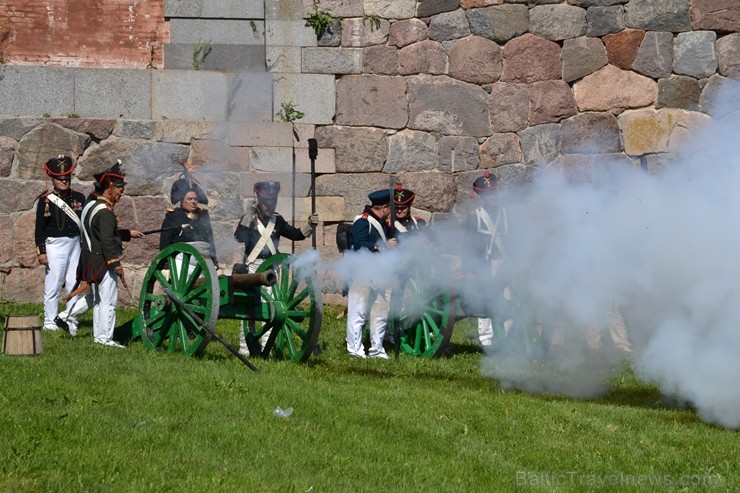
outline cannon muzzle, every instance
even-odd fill
[[[258,273],[240,274],[233,274],[230,278],[231,280],[230,285],[234,288],[242,289],[244,288],[264,286],[273,286],[277,281],[277,276],[274,271],[270,270]],[[195,281],[194,286],[201,286],[206,281],[202,278],[200,278]]]
[[[268,270],[260,273],[242,274],[233,274],[232,277],[234,287],[270,286],[273,286],[277,281],[277,276],[273,270]]]

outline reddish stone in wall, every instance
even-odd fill
[[[714,30],[736,32],[740,31],[740,3],[735,0],[691,0],[691,8],[692,30]]]
[[[603,41],[606,47],[609,63],[610,63],[624,70],[631,70],[641,43],[645,35],[645,31],[639,30],[628,29],[616,34],[612,34],[604,36]]]
[[[149,65],[162,68],[163,64],[163,44],[169,42],[169,27],[164,18],[164,0],[0,0],[0,34],[3,27],[7,32],[0,45],[6,63],[21,65],[26,64],[42,64],[53,66],[116,68],[145,68]]]

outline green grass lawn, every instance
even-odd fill
[[[702,422],[692,409],[672,407],[655,387],[638,382],[626,365],[610,376],[608,393],[599,399],[584,400],[503,390],[497,381],[481,376],[481,353],[470,338],[474,325],[467,320],[459,321],[453,336],[451,356],[439,359],[357,360],[345,356],[344,321],[335,319],[340,307],[325,307],[321,355],[302,365],[274,361],[252,360],[261,371],[253,373],[214,339],[200,358],[150,352],[136,340],[123,350],[93,345],[89,313],[76,339],[60,333],[44,333],[44,353],[35,357],[0,355],[0,492],[387,492],[612,491],[739,491],[740,473],[736,455],[740,445],[739,433]],[[41,313],[40,305],[0,305],[0,320],[8,314]],[[216,330],[237,345],[237,322],[220,319]],[[294,409],[287,419],[273,416],[277,406]],[[132,318],[136,312],[121,309],[119,323]]]

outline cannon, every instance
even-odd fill
[[[507,303],[507,313],[503,315],[493,310],[487,314],[485,309],[473,307],[461,300],[443,279],[449,279],[456,274],[442,268],[450,262],[440,260],[438,264],[410,268],[391,292],[389,323],[389,329],[397,338],[397,351],[404,354],[426,358],[443,356],[447,351],[452,333],[457,321],[468,317],[483,318],[491,317],[494,321],[494,338],[493,349],[533,359],[544,357],[550,344],[550,332],[543,328],[522,296],[515,293],[513,299]],[[505,330],[502,318],[514,320],[512,326]]]
[[[307,361],[318,341],[323,309],[321,291],[314,274],[297,272],[288,254],[277,254],[266,259],[255,273],[218,276],[212,261],[190,245],[177,242],[162,250],[153,260],[143,278],[137,317],[133,320],[132,337],[140,337],[147,349],[196,355],[202,354],[210,340],[215,337],[224,342],[215,331],[216,321],[221,318],[242,320],[246,339],[252,356],[273,357],[298,363]]]

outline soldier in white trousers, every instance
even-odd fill
[[[506,255],[506,249],[503,241],[508,229],[507,213],[505,208],[500,206],[497,202],[496,192],[498,188],[498,181],[496,176],[485,170],[483,175],[476,179],[473,185],[473,190],[483,203],[471,213],[467,222],[467,229],[468,241],[473,247],[477,254],[477,259],[483,259],[489,264],[491,277],[495,278],[504,262]],[[502,287],[501,291],[493,293],[493,301],[492,305],[497,312],[493,314],[501,320],[503,330],[508,331],[513,324],[513,320],[508,318],[502,309],[512,298],[510,287]],[[492,348],[494,341],[494,320],[489,317],[478,319],[478,340],[485,351]],[[478,267],[471,264],[471,268]]]
[[[49,160],[44,166],[46,174],[50,177],[53,189],[42,194],[39,198],[36,211],[35,238],[38,262],[46,267],[44,295],[44,319],[43,328],[47,330],[57,330],[56,318],[63,285],[67,293],[72,292],[76,283],[77,265],[80,253],[80,216],[85,198],[83,194],[71,188],[71,180],[74,164],[70,156],[60,155]]]
[[[390,289],[385,286],[377,286],[365,279],[353,279],[348,294],[348,303],[346,345],[349,356],[359,358],[367,357],[389,359],[383,347],[384,336],[387,329],[390,298]],[[367,195],[372,205],[367,205],[362,213],[355,218],[351,230],[351,246],[354,251],[365,250],[378,253],[389,248],[396,248],[397,242],[389,219],[391,194],[389,189],[382,189]],[[366,356],[362,341],[362,330],[366,322],[369,322],[370,336],[370,349]]]

